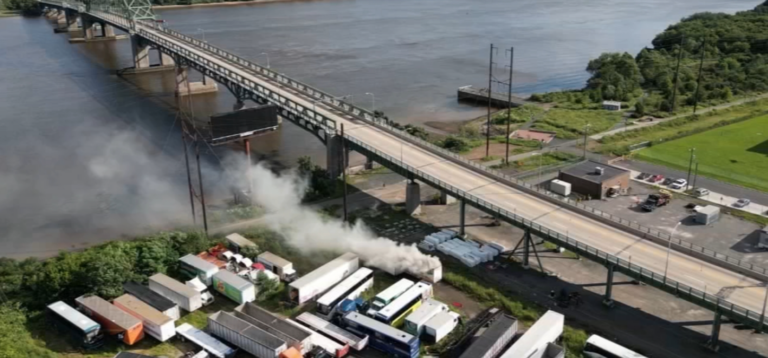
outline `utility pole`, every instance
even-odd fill
[[[489,72],[488,99],[487,113],[486,134],[486,157],[490,156],[489,155],[489,146],[491,126],[491,114],[492,92],[493,64],[493,56],[495,48],[491,43],[490,48]]]
[[[689,189],[688,188],[689,183],[691,174],[692,165],[695,155],[694,155],[696,148],[693,148],[689,149],[689,150],[691,154],[690,155],[689,164],[688,173],[686,181],[686,185],[685,190]]]
[[[587,133],[589,128],[589,124],[587,124],[584,128],[583,148],[583,159],[587,160],[586,159],[587,155]]]
[[[694,116],[696,114],[699,97],[699,89],[700,89],[702,73],[704,58],[705,57],[704,42],[702,42],[700,50],[701,53],[699,70],[698,72],[697,85],[694,97],[695,102],[694,103],[694,107],[693,112]]]
[[[203,181],[201,171],[200,159],[199,148],[199,143],[198,136],[196,133],[195,140],[195,147],[197,166],[198,177],[200,194],[202,210],[203,217],[204,223],[204,229],[207,237],[208,233],[208,228],[206,208],[205,201],[203,186]]]
[[[694,178],[692,186],[695,190],[696,187],[696,183],[698,174],[698,169],[699,163],[697,159],[696,163],[694,175]]]
[[[181,125],[181,135],[182,143],[184,147],[184,151],[186,168],[188,182],[188,186],[190,198],[190,202],[193,220],[193,223],[196,227],[196,217],[194,199],[194,191],[192,183],[189,162],[188,151],[186,137],[186,127],[185,122],[182,118]]]
[[[680,45],[679,44],[677,63],[675,75],[674,91],[672,95],[672,102],[670,108],[671,108],[669,113],[673,113],[675,109],[676,105],[676,95],[678,90],[679,76],[679,72],[682,54],[683,52],[684,36],[681,36]]]
[[[506,137],[505,165],[508,165],[509,160],[509,151],[510,131],[512,100],[513,71],[514,47],[511,47],[509,51],[510,55],[509,73],[508,92],[508,110],[507,114]]]
[[[343,190],[343,222],[347,223],[347,215],[348,211],[347,202],[347,179],[346,175],[347,169],[346,156],[346,141],[344,135],[344,125],[345,124],[341,123],[341,144],[342,168]]]

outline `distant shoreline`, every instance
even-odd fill
[[[187,5],[153,5],[153,9],[163,10],[174,9],[179,9],[201,7],[231,6],[244,5],[262,3],[285,2],[292,2],[297,0],[248,0],[246,1],[229,1],[213,3],[203,3]]]

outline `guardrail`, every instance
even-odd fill
[[[590,258],[594,261],[608,265],[613,265],[616,270],[645,283],[675,294],[681,297],[723,314],[733,319],[756,328],[762,328],[760,324],[761,314],[754,312],[735,304],[726,301],[716,296],[686,285],[620,258],[583,243],[569,235],[565,235],[495,205],[424,172],[365,143],[349,135],[345,135],[345,139],[353,145],[353,149],[377,157],[378,161],[391,163],[395,167],[412,174],[420,180],[445,189],[450,195],[463,199],[471,205],[485,212],[498,217],[516,226],[530,230],[537,236],[566,248],[571,251]]]
[[[678,251],[687,253],[695,252],[717,261],[736,266],[763,276],[768,276],[768,270],[740,260],[673,237],[668,233],[643,226],[636,222],[611,215],[611,214],[586,206],[568,198],[564,198],[547,190],[507,175],[497,170],[489,168],[479,163],[467,159],[462,156],[430,143],[384,123],[379,122],[373,114],[367,110],[347,103],[315,88],[294,80],[284,75],[266,68],[202,41],[169,29],[158,27],[163,32],[199,47],[254,71],[258,74],[277,81],[324,103],[353,116],[364,119],[372,125],[385,130],[409,142],[415,143],[431,151],[440,153],[443,157],[450,157],[453,161],[461,162],[475,171],[485,175],[489,174],[501,178],[515,188],[535,191],[551,200],[555,200],[562,205],[598,216],[612,222],[643,233],[665,241],[671,241],[674,248]],[[759,280],[766,277],[758,277]]]

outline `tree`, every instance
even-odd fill
[[[615,100],[627,100],[640,87],[642,80],[642,76],[635,60],[629,53],[604,53],[598,58],[590,61],[587,67],[587,71],[593,76],[587,82],[587,89],[600,90],[602,93],[602,99]]]
[[[7,358],[25,358],[29,357],[44,358],[55,358],[57,355],[53,352],[38,344],[30,334],[28,330],[24,329],[27,325],[26,313],[18,303],[13,303],[7,302],[0,304],[0,357]]]
[[[255,259],[260,253],[258,246],[248,246],[241,248],[240,253],[243,256],[247,258]]]
[[[454,152],[459,153],[464,152],[470,149],[469,145],[464,139],[457,137],[453,136],[449,136],[439,143],[444,148]]]
[[[271,298],[283,290],[283,284],[279,280],[275,279],[270,279],[264,272],[260,271],[257,275],[255,284],[258,292],[256,297],[257,301],[263,301],[267,300]]]
[[[635,105],[635,114],[638,116],[644,116],[645,114],[645,104],[642,102],[644,101],[638,101]]]
[[[34,0],[2,0],[8,10],[20,11],[26,14],[31,14],[39,12],[38,7],[38,2]]]

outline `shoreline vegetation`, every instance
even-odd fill
[[[189,8],[202,7],[232,6],[280,2],[294,2],[307,1],[305,0],[245,0],[241,1],[212,1],[204,2],[182,3],[175,3],[171,4],[171,1],[162,1],[164,2],[153,1],[153,9],[160,10],[168,10]]]

